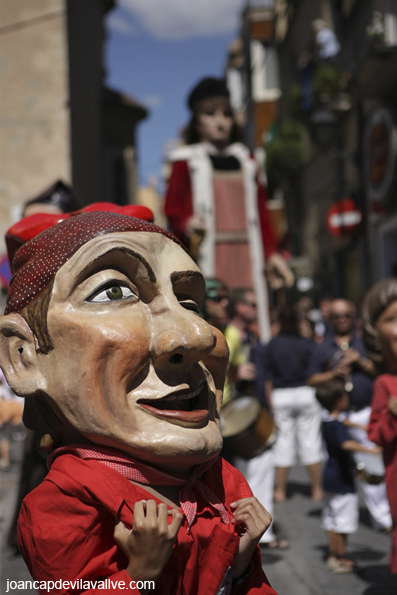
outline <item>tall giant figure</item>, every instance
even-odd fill
[[[174,234],[191,248],[191,253],[195,254],[198,243],[197,261],[205,277],[217,277],[230,288],[245,286],[254,288],[258,307],[258,316],[262,339],[270,340],[267,306],[267,295],[264,275],[265,259],[270,282],[274,288],[292,284],[293,276],[285,261],[277,252],[276,239],[267,205],[267,196],[258,165],[245,145],[241,143],[230,105],[228,91],[223,79],[205,78],[196,85],[189,95],[188,102],[192,117],[185,134],[186,145],[176,149],[171,155],[172,167],[165,203],[165,211]]]
[[[374,392],[371,407],[371,415],[368,427],[368,437],[383,448],[383,457],[386,470],[385,477],[387,491],[393,523],[392,536],[392,550],[390,564],[391,572],[397,574],[397,278],[382,279],[373,286],[366,296],[363,305],[363,322],[364,338],[368,350],[380,373],[373,385]]]
[[[25,423],[37,433],[41,447],[48,455],[49,472],[42,484],[24,499],[19,522],[20,550],[41,592],[72,593],[103,593],[104,580],[111,579],[120,586],[107,592],[125,593],[122,583],[137,593],[156,593],[161,595],[219,593],[275,595],[262,571],[258,541],[270,522],[270,516],[254,497],[242,476],[218,456],[222,443],[219,417],[228,352],[223,335],[198,316],[206,286],[202,274],[175,237],[153,224],[118,212],[85,212],[71,216],[61,215],[62,221],[33,237],[35,232],[52,223],[47,214],[43,225],[34,214],[31,229],[25,220],[14,228],[8,239],[11,252],[29,238],[13,256],[13,276],[4,317],[0,319],[0,364],[14,392],[26,398]],[[78,581],[62,585],[62,589],[48,587],[57,581]],[[145,581],[155,581],[155,588],[151,590]]]

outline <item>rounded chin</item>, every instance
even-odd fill
[[[223,438],[220,431],[219,432],[219,440],[217,444],[215,445],[214,443],[214,447],[215,448],[211,449],[211,455],[207,458],[211,458],[219,454],[223,446]]]

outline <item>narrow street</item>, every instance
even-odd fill
[[[359,530],[349,541],[348,553],[356,563],[356,571],[350,575],[335,575],[326,570],[324,560],[326,553],[326,536],[320,525],[321,505],[310,500],[309,488],[304,467],[297,467],[292,471],[288,499],[286,503],[276,505],[274,514],[278,536],[289,541],[291,548],[281,551],[262,550],[263,567],[272,585],[279,595],[395,595],[397,591],[397,579],[390,574],[387,569],[391,536],[376,532],[370,528],[366,512],[361,505]],[[0,593],[6,593],[7,581],[29,580],[31,577],[21,557],[12,555],[11,551],[5,546],[5,540],[13,509],[13,505],[16,493],[22,442],[12,442],[12,464],[9,472],[0,472],[0,498],[1,512],[0,527],[1,549],[1,571]],[[31,590],[13,591],[17,595],[35,595]]]

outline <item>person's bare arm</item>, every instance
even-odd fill
[[[268,379],[266,380],[265,381],[265,395],[268,406],[270,411],[273,412],[272,396],[273,386],[272,380]]]
[[[351,371],[350,365],[347,365],[341,361],[332,369],[328,371],[316,373],[311,376],[307,381],[308,386],[316,386],[322,383],[333,379],[337,377],[340,378],[347,378]]]
[[[323,372],[314,374],[307,379],[307,384],[310,386],[316,386],[323,383],[333,379],[334,377],[333,371],[326,371],[328,372]]]
[[[395,396],[390,396],[390,398],[388,400],[387,406],[391,414],[395,417],[397,417],[397,397]]]
[[[363,356],[356,350],[350,347],[344,354],[343,362],[347,364],[345,365],[350,365],[356,363],[363,371],[372,376],[376,376],[376,369],[373,361]]]
[[[368,358],[362,357],[358,360],[358,363],[362,370],[368,374],[374,377],[378,374],[377,373],[375,365],[373,361]]]
[[[350,421],[349,418],[345,418],[342,423],[346,426],[349,427],[353,427],[361,429],[365,431],[367,431],[367,425],[364,425],[356,423]]]
[[[376,446],[371,448],[366,447],[357,442],[353,440],[347,440],[342,443],[341,445],[341,449],[353,452],[363,452],[373,454],[378,454],[382,453],[382,449],[380,446]]]
[[[115,526],[114,539],[124,552],[128,560],[127,572],[134,581],[143,580],[157,580],[169,558],[184,517],[178,510],[169,510],[165,503],[156,504],[155,500],[135,502],[133,525],[131,530],[128,530],[121,521]],[[169,525],[167,520],[170,514],[173,518]]]

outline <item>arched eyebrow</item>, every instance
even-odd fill
[[[178,296],[178,299],[193,299],[201,305],[204,298],[205,290],[205,281],[203,275],[198,271],[186,270],[188,271],[176,271],[171,274],[170,277],[174,293]]]
[[[173,284],[183,281],[188,281],[192,280],[201,282],[205,288],[205,283],[203,275],[197,271],[193,271],[187,270],[189,271],[177,271],[172,273],[170,277]]]
[[[121,253],[134,258],[138,260],[142,263],[146,270],[148,274],[149,279],[152,283],[156,283],[157,280],[153,270],[145,258],[139,253],[126,247],[113,247],[102,254],[98,256],[91,261],[81,270],[76,279],[74,285],[75,287],[83,281],[87,275],[87,273],[91,273],[100,267],[101,261],[105,260],[110,254]],[[118,268],[116,265],[114,268]]]

